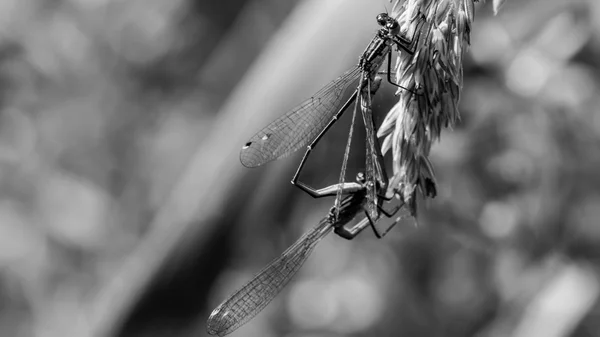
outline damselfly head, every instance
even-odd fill
[[[388,23],[390,18],[388,14],[386,13],[380,13],[382,14],[378,14],[376,18],[379,25],[383,27]]]
[[[398,21],[391,17],[386,13],[382,13],[378,15],[377,16],[377,21],[380,26],[384,27],[388,34],[398,35],[400,27]]]
[[[356,177],[356,181],[361,184],[364,184],[366,180],[365,175],[363,172],[358,172],[360,173],[357,173]]]

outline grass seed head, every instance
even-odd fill
[[[389,188],[400,194],[401,198],[408,204],[414,204],[416,190],[431,198],[436,195],[436,182],[433,167],[428,157],[433,142],[439,139],[443,128],[453,127],[460,117],[458,107],[463,81],[463,56],[470,44],[470,35],[474,14],[474,0],[395,0],[391,15],[399,21],[401,34],[418,40],[413,54],[400,51],[396,64],[396,77],[400,85],[405,88],[398,91],[399,101],[388,113],[378,132],[378,136],[384,138],[382,145],[382,153],[392,150],[393,164],[393,176],[390,180]]]

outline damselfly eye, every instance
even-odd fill
[[[385,26],[389,19],[389,18],[388,14],[384,13],[380,13],[382,14],[377,15],[377,21],[380,26]]]
[[[397,21],[392,19],[390,19],[386,24],[385,26],[389,33],[394,34],[394,35],[399,33],[399,25]]]

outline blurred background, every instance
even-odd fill
[[[206,320],[213,308],[326,215],[333,200],[315,200],[289,184],[301,154],[255,169],[243,169],[238,160],[239,149],[253,133],[355,64],[377,28],[375,15],[392,7],[386,0],[227,0],[221,1],[3,0],[0,9],[0,336],[204,336]],[[439,186],[439,197],[419,205],[419,225],[399,225],[382,240],[375,239],[369,230],[350,242],[333,235],[322,241],[297,277],[266,310],[231,336],[600,336],[599,278],[600,274],[600,115],[597,111],[600,104],[600,2],[593,0],[508,0],[497,17],[492,15],[491,3],[477,5],[471,48],[466,58],[461,108],[462,122],[453,130],[446,130],[431,152]],[[336,184],[349,125],[349,114],[321,141],[301,179],[314,186]],[[384,85],[375,97],[374,112],[380,123],[394,102],[394,89]],[[357,128],[348,175],[350,180],[364,162],[364,133]]]

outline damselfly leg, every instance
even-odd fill
[[[352,240],[354,238],[359,234],[368,226],[372,228],[375,235],[378,239],[382,238],[399,222],[409,216],[406,215],[400,216],[390,225],[382,232],[379,231],[376,226],[374,221],[367,214],[360,222],[348,229],[346,226],[338,226],[334,228],[334,233],[343,238],[348,240]],[[394,208],[394,211],[389,212],[384,210],[382,206],[380,209],[382,214],[391,219],[402,207],[401,205]]]
[[[419,21],[411,39],[407,39],[405,36],[398,34],[394,34],[390,35],[390,39],[399,50],[410,55],[414,55],[418,46],[421,41],[427,41],[430,29],[430,24],[423,18],[417,18]],[[401,85],[392,79],[391,75],[392,73],[392,50],[390,49],[388,53],[387,62],[387,81],[392,85],[411,92],[416,95],[413,91]],[[398,24],[395,20],[391,25]]]

